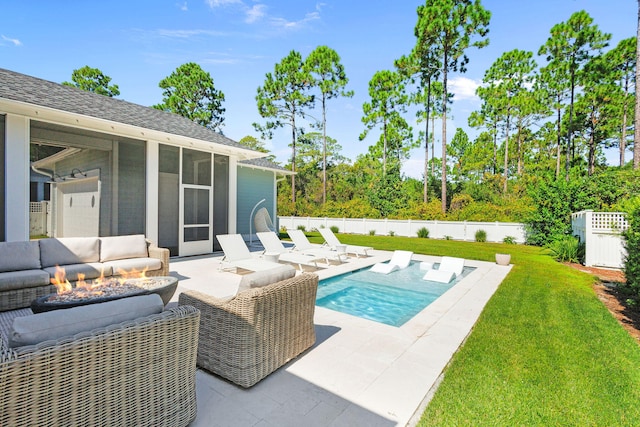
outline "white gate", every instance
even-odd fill
[[[626,218],[626,214],[619,212],[595,212],[586,210],[572,214],[572,224],[573,234],[579,237],[580,241],[585,244],[585,266],[591,266],[617,268],[623,268],[626,254],[621,233],[629,227]]]

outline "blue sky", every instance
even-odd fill
[[[324,0],[319,2],[302,0],[114,0],[107,2],[81,1],[21,1],[0,1],[0,67],[57,82],[69,80],[74,69],[87,65],[101,69],[120,89],[122,99],[144,105],[159,104],[162,95],[157,83],[183,63],[195,62],[212,75],[216,87],[226,95],[224,134],[236,141],[246,135],[258,136],[253,129],[252,122],[264,122],[257,113],[255,98],[257,87],[263,84],[265,74],[293,49],[305,56],[318,45],[328,45],[340,55],[355,94],[354,98],[330,100],[328,106],[328,134],[342,145],[344,155],[353,160],[378,139],[374,131],[363,142],[357,139],[362,130],[362,104],[368,100],[368,82],[376,71],[393,68],[393,60],[411,51],[415,41],[413,32],[419,0]],[[622,39],[636,35],[637,1],[626,0],[483,0],[482,5],[492,12],[489,37],[491,45],[481,50],[469,49],[468,73],[451,75],[449,91],[455,94],[451,121],[447,124],[449,140],[460,126],[473,137],[478,133],[467,127],[467,116],[481,105],[474,93],[486,69],[504,52],[517,48],[537,52],[554,24],[567,20],[573,12],[584,9],[591,15],[601,30],[612,34],[612,46]],[[286,128],[266,144],[283,164],[290,155],[290,130]],[[406,174],[420,178],[424,149],[417,149],[403,167]],[[320,116],[318,109],[309,113]],[[437,123],[436,136],[441,131]]]

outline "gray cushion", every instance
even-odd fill
[[[93,279],[99,277],[103,274],[107,277],[112,275],[111,267],[103,265],[102,263],[96,262],[91,263],[85,263],[65,265],[59,267],[64,268],[66,275],[66,279],[71,282],[78,280],[78,274],[80,273],[84,274],[84,279]],[[50,278],[54,278],[57,269],[55,266],[42,269],[49,274]]]
[[[57,339],[72,336],[81,332],[105,327],[110,325],[162,312],[164,305],[159,295],[154,294],[125,298],[113,301],[53,311],[15,318],[9,335],[9,344],[12,348],[36,344],[44,341]],[[99,361],[100,355],[96,355]]]
[[[147,243],[144,235],[127,235],[121,236],[104,237],[100,238],[100,261],[103,262],[122,259],[148,257]]]
[[[104,262],[103,265],[107,268],[111,269],[113,275],[120,275],[119,270],[123,270],[126,272],[130,272],[134,271],[141,272],[145,270],[152,271],[162,269],[162,262],[156,258],[129,258],[131,259],[126,259]]]
[[[95,237],[79,237],[75,238],[55,238],[43,239],[39,241],[40,247],[40,260],[43,267],[51,267],[57,265],[63,265],[93,262],[99,262],[99,238]]]
[[[241,280],[238,289],[238,293],[251,288],[261,287],[288,279],[295,276],[296,271],[294,267],[290,265],[282,265],[271,269],[259,271],[244,275]]]
[[[23,242],[0,242],[0,272],[36,269],[41,269],[39,246],[38,241],[25,241]]]
[[[23,271],[0,272],[0,291],[5,291],[42,286],[50,284],[50,277],[47,272],[40,270],[21,270]]]

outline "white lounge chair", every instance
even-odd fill
[[[281,266],[281,264],[254,257],[249,250],[245,242],[240,234],[232,234],[228,235],[218,235],[216,236],[224,253],[224,256],[219,265],[219,270],[222,270],[225,264],[233,268],[238,268],[251,271],[261,271],[270,269]]]
[[[443,283],[448,283],[450,282],[462,273],[465,261],[463,258],[449,257],[443,256],[438,269],[432,269],[427,271],[423,278],[423,280],[433,281]]]
[[[281,261],[298,265],[300,271],[303,271],[303,265],[309,265],[318,268],[316,260],[323,257],[319,257],[311,255],[306,255],[299,253],[292,253],[285,247],[274,232],[258,232],[256,234],[265,249],[265,253],[275,253],[279,254],[279,261]]]
[[[371,267],[370,271],[384,274],[388,274],[393,271],[406,268],[410,263],[414,252],[401,250],[395,250],[391,258],[388,262],[381,263],[377,263]]]
[[[254,226],[256,232],[266,232],[270,231],[275,232],[275,227],[271,219],[268,210],[262,206],[256,213],[254,217]]]
[[[348,245],[342,244],[332,231],[331,229],[325,228],[321,228],[319,231],[324,239],[326,244],[333,250],[339,250],[339,246],[345,247],[345,253],[352,253],[359,257],[359,255],[368,256],[368,251],[373,250],[373,248],[369,247],[354,245]]]
[[[343,263],[343,257],[346,258],[346,254],[335,251],[328,248],[313,246],[308,239],[302,230],[294,229],[286,231],[294,244],[294,250],[304,254],[312,255],[324,258],[329,265],[329,260],[336,260]]]

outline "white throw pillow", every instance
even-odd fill
[[[72,336],[81,332],[87,331],[162,312],[165,307],[160,296],[156,294],[150,294],[141,296],[129,297],[107,302],[57,310],[20,317],[14,319],[9,338],[9,345],[13,348],[29,345],[33,345],[44,341],[57,339]]]
[[[296,272],[295,268],[290,265],[282,265],[271,269],[254,272],[243,276],[238,287],[238,293],[253,288],[261,287],[288,279],[295,276]]]
[[[100,237],[100,261],[103,262],[123,259],[148,257],[147,246],[145,236],[140,234],[141,235],[132,235],[105,237]]]

